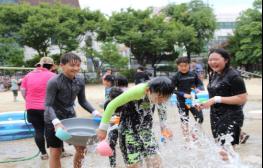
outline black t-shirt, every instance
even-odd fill
[[[201,80],[200,80],[195,72],[189,72],[185,74],[181,73],[182,72],[177,72],[172,78],[173,84],[175,88],[175,92],[180,100],[185,98],[178,93],[180,92],[184,92],[182,93],[190,94],[193,87],[194,88],[198,88],[202,90],[203,88],[203,84]]]
[[[215,74],[211,79],[209,83],[208,88],[210,98],[214,97],[215,96],[229,97],[234,96],[241,94],[247,93],[247,92],[244,80],[242,78],[238,72],[231,68],[230,69],[225,72],[225,73],[221,75],[219,74]],[[219,105],[214,105],[215,108],[225,108],[225,107],[238,110],[242,110],[242,106],[238,105],[233,105],[217,104]]]
[[[137,72],[135,75],[135,84],[137,85],[141,83],[145,83],[145,82],[150,80],[150,77],[144,72]]]

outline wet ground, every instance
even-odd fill
[[[226,167],[247,168],[262,167],[262,81],[257,79],[246,81],[249,95],[249,100],[245,107],[245,115],[246,117],[243,130],[251,135],[246,144],[238,146],[237,151],[241,159],[236,158],[230,163],[222,162],[219,158],[216,147],[213,142],[210,129],[209,112],[205,112],[205,121],[203,127],[202,136],[199,144],[186,144],[182,137],[179,118],[177,108],[170,106],[168,112],[168,125],[172,128],[174,135],[174,140],[165,144],[160,143],[161,148],[160,153],[165,168],[201,168],[206,167],[213,168]],[[8,159],[13,159],[23,157],[27,157],[29,158],[37,153],[37,149],[32,138],[25,140],[4,142],[0,142],[0,162]],[[13,102],[12,96],[12,92],[4,92],[0,94],[0,112],[11,111],[22,111],[24,108],[24,102],[20,96],[18,102]],[[0,163],[0,168],[48,168],[48,161],[41,161],[39,157],[33,159],[21,162],[4,164]],[[86,158],[84,168],[105,168],[109,167],[108,159],[101,157],[94,153],[94,147],[90,147],[90,152]],[[98,108],[103,96],[103,86],[87,86],[87,99],[89,100]],[[68,168],[72,167],[72,163],[73,157],[62,159],[63,168]],[[78,115],[80,117],[89,117],[89,114],[79,107],[77,107]],[[155,131],[159,141],[159,135],[158,119],[155,115]],[[118,165],[120,168],[124,167],[121,155],[118,151]],[[74,153],[73,147],[66,145],[66,150],[69,152]]]

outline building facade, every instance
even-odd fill
[[[209,48],[215,48],[220,46],[226,42],[227,42],[228,38],[234,34],[234,32],[236,25],[236,20],[239,15],[237,14],[217,14],[216,18],[217,20],[217,28],[215,32],[214,37],[210,42],[209,44]]]

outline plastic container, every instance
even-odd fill
[[[201,92],[197,94],[197,98],[199,102],[200,103],[204,103],[208,101],[209,100],[209,96],[208,92],[204,91],[202,92]]]
[[[177,98],[176,94],[172,94],[171,98],[170,99],[170,104],[173,105],[177,105]]]
[[[68,132],[61,128],[57,128],[59,129],[57,130],[55,136],[56,134],[56,138],[57,136],[60,140],[65,141],[66,141],[72,138],[72,137]]]
[[[106,157],[114,156],[113,155],[113,151],[110,146],[106,140],[102,141],[98,144],[98,145],[96,149],[96,152],[100,155]]]

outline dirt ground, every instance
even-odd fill
[[[238,152],[242,161],[255,165],[251,167],[262,167],[262,79],[252,79],[246,81],[247,91],[248,89],[249,98],[244,110],[246,118],[243,130],[251,135],[246,145],[240,145],[237,149]],[[37,152],[37,150],[34,144],[33,139],[29,139],[25,140],[4,142],[0,142],[0,162],[6,159],[11,158],[25,156],[31,156]],[[24,111],[24,101],[20,93],[18,98],[18,102],[13,102],[12,92],[8,91],[9,92],[0,92],[0,112],[19,111]],[[104,90],[103,86],[99,85],[88,85],[86,88],[86,96],[89,101],[98,109],[101,111],[103,110],[99,108],[99,104],[103,101]],[[38,158],[23,162],[16,163],[2,164],[0,163],[0,168],[47,168],[47,161],[42,161]],[[103,168],[109,167],[108,160],[97,156],[92,154],[90,160],[95,159],[86,167]],[[178,118],[175,119],[172,115],[174,114],[174,108],[170,106],[168,116],[171,116],[168,121],[168,123],[179,129],[180,126]],[[205,112],[205,122],[203,127],[205,131],[209,135],[211,135],[210,127],[209,114]],[[82,108],[77,105],[77,109],[78,117],[90,117],[89,113],[85,112]],[[72,158],[63,159],[63,167],[67,168],[72,166]],[[70,146],[66,146],[66,150],[73,153],[74,149]],[[98,165],[94,164],[94,160],[101,163]],[[120,167],[123,167],[123,163],[120,163]],[[158,123],[157,118],[154,123]],[[176,168],[181,166],[173,166]]]

